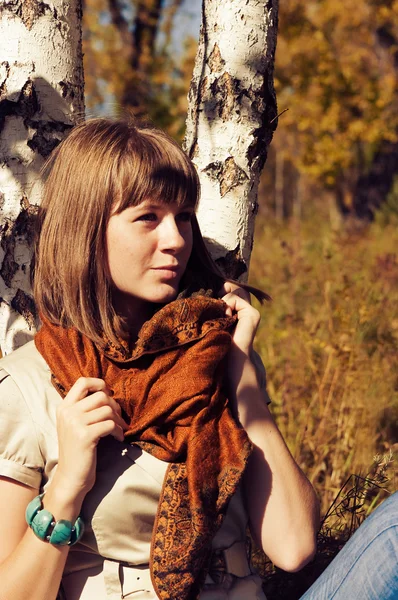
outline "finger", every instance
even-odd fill
[[[117,416],[120,422],[123,426],[127,428],[128,424],[124,420],[121,415],[121,407],[113,398],[109,397],[106,393],[101,391],[90,395],[80,401],[78,405],[78,408],[81,413],[88,413],[102,407],[109,407]]]
[[[251,305],[243,298],[239,296],[234,293],[229,293],[222,298],[222,299],[227,305],[229,307],[234,311],[237,312],[245,308],[251,308]]]
[[[128,425],[109,405],[105,405],[94,409],[84,414],[84,421],[86,425],[90,425],[101,422],[105,421],[112,420],[124,430],[128,430]]]
[[[240,287],[237,288],[231,292],[233,294],[240,297],[248,303],[251,304],[251,302],[250,293],[248,292],[244,289]]]
[[[108,436],[106,435],[111,435],[120,442],[124,442],[124,432],[122,428],[112,420],[102,421],[98,423],[92,424],[89,428],[90,434],[93,436],[94,440],[99,441],[99,439]]]
[[[99,391],[103,391],[106,393],[111,393],[111,392],[106,385],[104,380],[99,378],[80,377],[74,384],[66,396],[65,401],[69,404],[73,404],[81,400],[86,397],[91,393]]]
[[[219,291],[219,296],[221,296],[221,297],[231,292],[232,292],[233,288],[232,283],[227,281],[225,281],[221,289]]]
[[[220,291],[220,296],[223,296],[232,293],[239,296],[251,304],[251,300],[250,293],[246,290],[238,285],[234,283],[226,281]]]
[[[233,316],[233,312],[231,308],[228,305],[225,312],[226,315],[231,317]]]
[[[232,311],[232,312],[236,314],[239,322],[245,322],[254,336],[256,330],[259,324],[261,317],[260,312],[250,304],[243,299],[236,295],[232,293],[225,296],[223,300]],[[235,330],[235,334],[237,334],[237,330]]]
[[[101,406],[106,405],[111,406],[114,411],[121,415],[121,408],[119,404],[105,391],[99,391],[88,395],[79,402],[79,406],[83,412],[88,411]]]

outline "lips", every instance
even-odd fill
[[[180,266],[178,265],[167,265],[159,267],[158,267],[154,269],[163,280],[172,280],[177,278],[179,274],[180,270]]]
[[[166,266],[156,267],[155,270],[170,271],[177,272],[179,269],[179,265],[164,265]]]

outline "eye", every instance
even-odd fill
[[[136,220],[139,221],[144,221],[153,222],[157,220],[157,215],[154,213],[146,213],[144,214],[139,216]]]

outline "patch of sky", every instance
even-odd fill
[[[184,50],[184,43],[187,37],[193,37],[198,40],[201,20],[201,10],[202,4],[201,0],[183,0],[175,15],[173,22],[173,26],[171,38],[171,44],[173,52],[180,56]],[[157,43],[161,48],[165,41],[165,34],[161,26],[160,31],[158,36]],[[167,12],[167,8],[173,4],[172,0],[165,0],[163,14],[163,22],[166,17]]]

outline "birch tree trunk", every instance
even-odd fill
[[[34,216],[41,197],[40,169],[45,159],[79,117],[84,115],[82,54],[81,49],[81,0],[53,0],[49,4],[36,0],[3,0],[0,9],[0,231],[1,237],[0,260],[0,346],[4,355],[33,337],[36,321],[36,315],[29,282],[29,268],[32,250],[32,228]]]
[[[246,279],[253,242],[254,222],[258,207],[257,198],[259,176],[266,159],[268,147],[277,123],[276,99],[273,84],[273,70],[277,31],[278,0],[203,0],[202,25],[194,72],[190,90],[185,148],[198,169],[202,191],[198,217],[202,231],[213,257],[225,273],[231,277]]]

